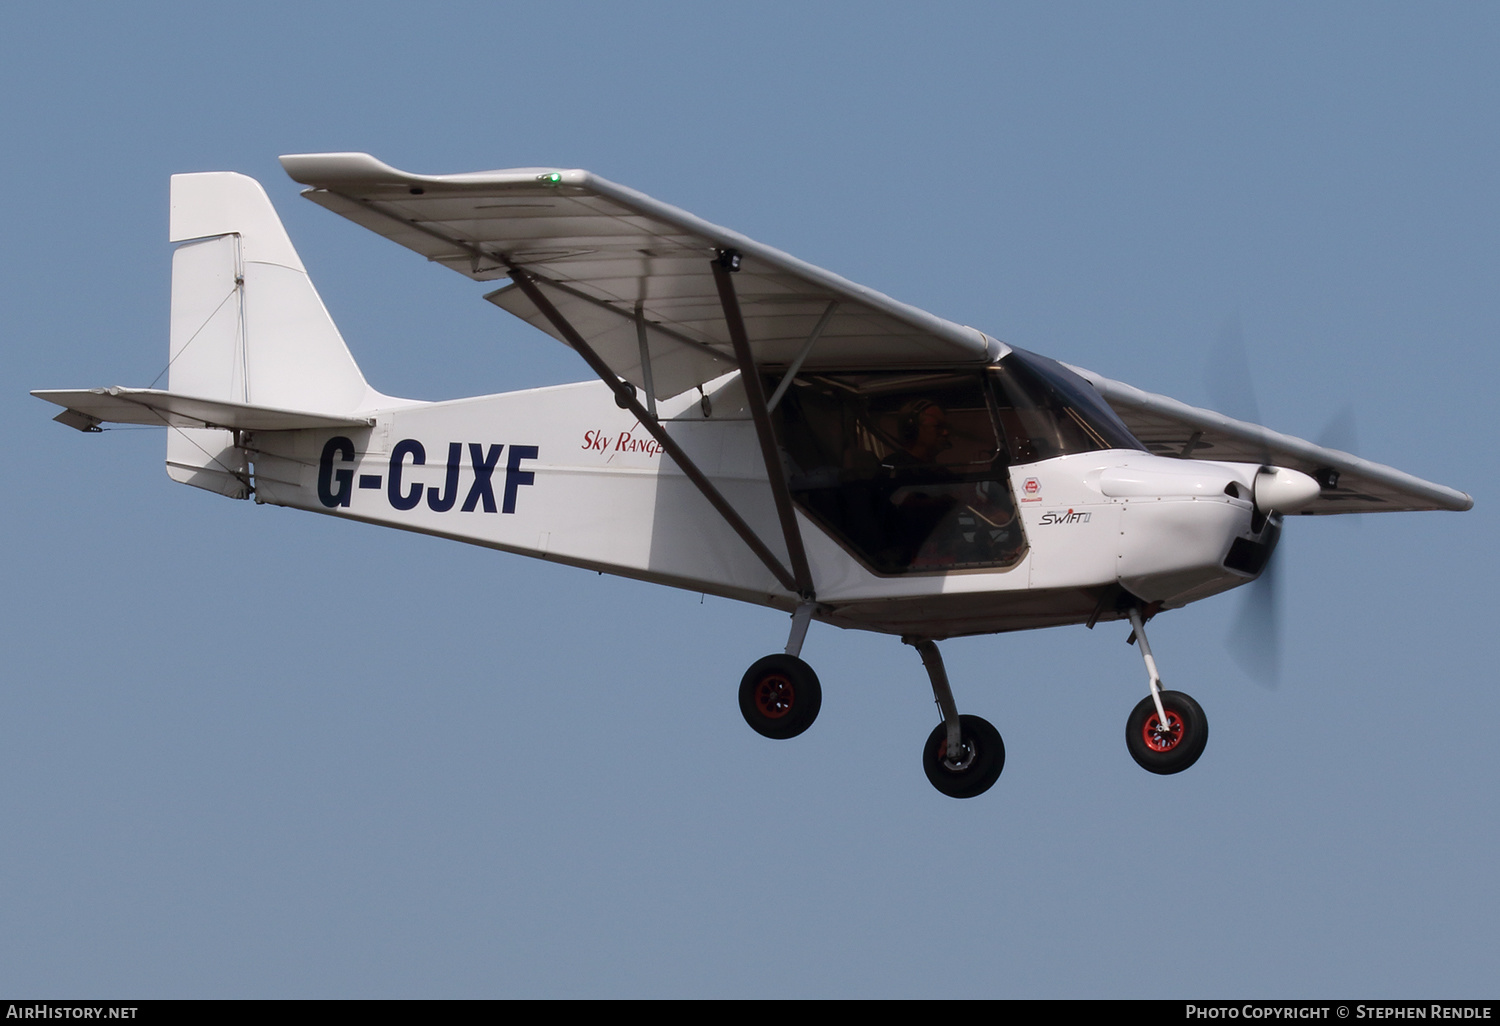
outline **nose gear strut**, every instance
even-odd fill
[[[1164,775],[1181,772],[1195,763],[1204,750],[1208,734],[1208,724],[1201,706],[1186,693],[1162,690],[1162,682],[1144,628],[1144,622],[1139,606],[1132,606],[1128,612],[1133,631],[1127,641],[1138,644],[1147,670],[1150,695],[1139,702],[1127,721],[1126,741],[1128,750],[1137,763],[1150,772]]]

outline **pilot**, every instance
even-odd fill
[[[918,466],[936,466],[940,454],[952,448],[951,430],[946,412],[939,404],[928,398],[920,398],[907,404],[900,414],[897,427],[897,437],[903,447],[888,455],[882,465],[889,470]]]
[[[899,413],[895,434],[902,448],[895,449],[882,460],[882,469],[888,478],[883,532],[891,545],[890,556],[902,566],[913,566],[937,529],[958,503],[951,489],[958,479],[951,471],[938,463],[939,456],[953,446],[947,415],[942,406],[927,397],[909,401]]]
[[[931,566],[968,562],[1008,561],[1019,548],[1019,535],[1014,530],[1015,513],[1004,485],[991,479],[967,484],[953,468],[938,462],[954,445],[947,410],[930,398],[918,398],[905,405],[898,418],[896,433],[902,448],[893,450],[881,463],[893,486],[888,494],[887,536],[894,542],[903,565]]]

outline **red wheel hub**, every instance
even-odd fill
[[[1180,715],[1173,710],[1167,708],[1166,713],[1167,719],[1164,727],[1157,713],[1153,711],[1148,717],[1142,728],[1143,741],[1148,749],[1155,752],[1165,752],[1170,751],[1180,744],[1184,735],[1183,723]]]
[[[756,685],[754,693],[755,706],[760,713],[769,719],[780,719],[791,713],[795,700],[795,689],[789,677],[778,673],[773,673],[762,678]]]

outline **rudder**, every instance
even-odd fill
[[[170,242],[181,243],[173,259],[168,389],[173,393],[313,413],[344,416],[367,404],[376,394],[370,389],[316,291],[264,189],[256,180],[230,171],[171,176]],[[232,432],[215,429],[168,429],[167,471],[171,479],[242,499],[249,495],[249,468],[244,451],[235,446]]]

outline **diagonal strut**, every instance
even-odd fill
[[[787,481],[786,473],[771,423],[763,385],[753,357],[731,274],[738,267],[739,254],[725,250],[711,265],[750,409],[795,580],[797,593],[805,600],[814,598],[814,588]]]
[[[788,592],[802,593],[799,584],[747,523],[657,420],[640,404],[631,385],[619,378],[541,291],[527,270],[507,262],[511,278],[576,351],[580,353],[593,371],[614,391],[616,401],[636,416],[641,423],[729,525],[745,542]]]

